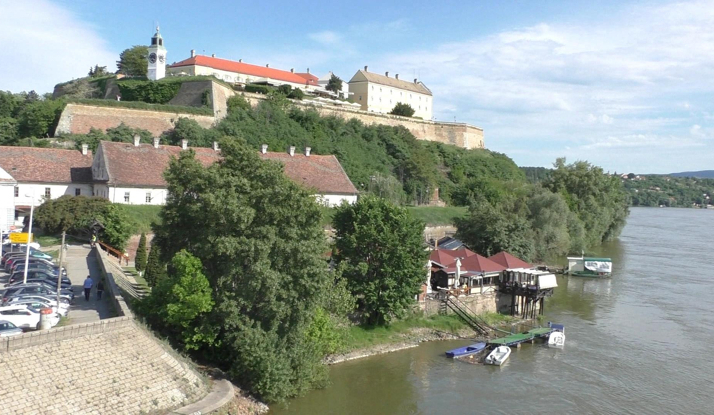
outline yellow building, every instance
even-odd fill
[[[400,102],[409,105],[415,110],[414,117],[419,117],[426,120],[431,120],[433,112],[432,107],[433,99],[431,91],[421,82],[416,79],[412,82],[400,80],[398,73],[393,77],[389,77],[389,71],[384,75],[368,72],[366,65],[363,70],[358,71],[349,82],[350,100],[361,105],[361,110],[380,113],[390,113],[395,105]]]

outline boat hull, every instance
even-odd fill
[[[477,343],[471,345],[451,350],[445,352],[446,356],[452,358],[471,355],[482,351],[486,348],[486,343]]]
[[[548,339],[548,346],[551,347],[564,347],[565,337],[564,333],[556,331],[556,332],[551,333]]]
[[[508,359],[511,353],[511,348],[507,346],[499,346],[494,349],[484,360],[484,364],[495,365],[500,366]]]

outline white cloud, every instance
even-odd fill
[[[67,10],[46,0],[0,1],[0,15],[2,19],[0,26],[0,44],[2,48],[3,57],[0,61],[0,89],[16,92],[34,90],[41,93],[51,92],[55,84],[61,82],[85,76],[93,65],[107,66],[108,71],[114,71],[118,53],[108,50],[106,43],[97,33],[93,27],[81,21]]]
[[[308,35],[309,38],[321,44],[326,45],[333,45],[339,43],[341,40],[341,36],[337,33],[333,31],[320,31],[322,32],[312,33]]]

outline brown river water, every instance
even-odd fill
[[[470,343],[466,341],[429,342],[408,350],[343,363],[330,367],[330,386],[290,401],[287,406],[274,405],[269,414],[531,414],[535,413],[576,414],[714,414],[714,276],[711,267],[714,257],[714,210],[633,208],[626,227],[619,239],[589,253],[613,258],[613,277],[606,280],[559,277],[555,295],[545,303],[546,320],[565,324],[566,342],[564,349],[550,349],[538,343],[514,349],[507,363],[501,367],[468,364],[444,358],[444,351]]]

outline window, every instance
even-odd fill
[[[75,191],[75,196],[80,196],[81,194],[81,190],[80,188],[76,188]]]
[[[147,192],[146,194],[146,198],[145,199],[146,203],[151,203],[152,198],[151,196],[151,192]]]
[[[14,197],[19,197],[19,186],[15,186],[14,189]]]
[[[359,101],[361,101],[362,100],[362,96],[360,95],[359,97]]]
[[[51,197],[51,188],[47,187],[45,189],[45,198],[50,199]]]
[[[129,192],[125,192],[124,197],[124,201],[125,203],[129,203],[130,199],[130,194]]]

